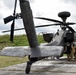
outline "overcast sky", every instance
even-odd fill
[[[68,11],[72,14],[71,15],[67,20],[69,23],[69,21],[74,22],[76,22],[76,0],[29,0],[33,14],[34,17],[39,17],[37,16],[41,17],[45,17],[55,19],[62,20],[58,17],[58,13],[62,11]],[[5,34],[3,33],[1,32],[4,30],[9,30],[11,25],[11,22],[5,25],[3,21],[3,17],[4,18],[8,16],[13,14],[13,12],[14,4],[15,0],[0,0],[0,34]],[[43,32],[54,32],[60,27],[58,26],[50,26],[52,27],[40,28],[36,29],[36,30],[38,33]],[[41,20],[34,20],[35,26],[43,24],[52,23],[52,22],[45,21]],[[22,20],[16,20],[15,28],[19,28],[24,26],[23,25]],[[20,13],[19,0],[18,0],[17,7],[17,13]],[[18,33],[23,34],[25,33],[24,29],[23,31],[16,31],[15,34],[20,34]],[[74,29],[76,29],[76,26],[73,26]],[[6,34],[8,33],[4,33]]]

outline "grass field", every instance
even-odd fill
[[[9,38],[10,40],[10,36],[8,35],[2,35],[4,36],[0,36],[0,49],[1,51],[4,47],[11,46],[28,46],[29,45],[26,35],[16,35],[15,34],[13,43],[11,42],[10,42]],[[40,34],[38,37],[38,40],[39,44],[43,42],[44,42],[43,38]]]
[[[14,36],[14,40],[12,44],[9,39],[10,39],[9,36],[10,35],[2,35],[4,36],[0,36],[0,49],[1,51],[4,47],[11,46],[28,46],[29,45],[26,35],[16,35]],[[2,68],[8,66],[17,64],[22,63],[28,61],[28,58],[26,57],[22,58],[14,57],[10,57],[0,56],[0,68]],[[38,38],[39,43],[40,43],[44,42],[43,37],[39,35]]]
[[[13,65],[23,63],[29,60],[28,59],[27,57],[22,58],[16,57],[10,57],[0,56],[0,68],[1,68]]]

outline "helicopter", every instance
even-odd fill
[[[24,29],[26,33],[28,39],[29,45],[30,46],[25,46],[11,47],[7,47],[3,48],[3,49],[0,53],[1,56],[12,56],[23,57],[28,56],[29,62],[28,60],[26,68],[25,70],[26,74],[29,74],[31,69],[32,64],[35,63],[35,62],[45,58],[48,57],[52,56],[56,57],[60,58],[59,57],[63,56],[63,55],[65,52],[66,43],[71,43],[75,41],[76,39],[76,35],[75,30],[71,27],[68,25],[72,25],[76,24],[76,23],[72,22],[66,22],[66,19],[71,16],[70,12],[65,11],[58,13],[58,16],[63,20],[61,21],[57,20],[48,18],[40,17],[34,17],[37,19],[47,20],[48,21],[55,22],[55,24],[44,25],[36,26],[34,25],[33,16],[29,1],[27,0],[19,0],[20,5],[21,13],[17,13],[16,15],[16,10],[17,0],[15,0],[15,3],[14,12],[13,16],[9,16],[5,18],[4,19],[5,24],[11,21],[13,21],[11,26],[11,30],[4,31],[4,32],[8,32],[10,31],[11,33],[10,37],[10,41],[14,41],[13,40],[14,31]],[[44,40],[48,43],[46,44],[44,43],[43,45],[39,45],[37,38],[36,32],[35,29],[36,28],[50,26],[54,26],[52,25],[58,26],[58,24],[61,28],[61,30],[58,30],[56,34],[54,35],[53,33],[49,34],[43,34]],[[18,29],[14,29],[15,22],[16,21],[14,20],[19,18],[23,20],[23,22],[24,28]]]

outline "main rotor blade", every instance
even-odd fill
[[[34,17],[37,19],[41,19],[49,21],[57,22],[62,24],[64,23],[58,20],[52,19],[41,17]]]
[[[15,20],[14,18],[12,25],[11,26],[10,40],[12,42],[13,42],[14,32]],[[14,11],[13,16],[15,17],[16,12],[17,0],[15,0]]]
[[[14,19],[13,22],[11,26],[11,30],[9,31],[11,31],[10,36],[10,41],[13,42],[14,31],[14,27],[15,21]]]
[[[60,24],[49,24],[47,25],[43,25],[35,26],[35,28],[44,27],[56,25],[62,25]],[[18,29],[14,29],[14,31],[26,29],[24,28],[20,28]],[[7,31],[2,31],[3,33],[12,31],[10,30],[5,30]]]
[[[56,25],[54,26],[58,25],[62,25],[60,24],[47,24],[49,25],[45,25],[35,26],[35,28],[44,27],[51,26]]]
[[[71,32],[75,33],[75,30],[71,27],[68,25],[72,25],[76,24],[76,23],[70,22],[66,22],[68,23],[64,23],[64,27],[65,25]]]
[[[24,28],[20,28],[18,29],[14,29],[14,31],[26,29]],[[12,30],[5,30],[7,31],[2,31],[2,33],[9,32]]]
[[[67,22],[66,25],[72,25],[76,24],[76,23],[71,22]]]
[[[72,32],[75,33],[75,30],[71,27],[69,25],[65,26]]]
[[[59,25],[63,25],[61,24],[49,24],[47,25],[43,25],[35,26],[35,28],[44,27],[51,26],[56,25],[54,26]],[[69,23],[65,23],[65,26],[70,29],[70,30],[74,32],[74,29],[67,25],[72,25],[76,24],[76,23],[71,23],[67,22]],[[14,29],[14,31],[22,30],[26,28],[20,28],[18,29]],[[12,31],[10,30],[5,30],[7,31],[2,31],[3,33]]]
[[[16,12],[17,2],[17,0],[15,0],[14,11],[13,15],[15,16]]]

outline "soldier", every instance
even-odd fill
[[[71,43],[67,43],[67,52],[66,50],[68,61],[73,60],[74,55],[75,51],[74,45]]]
[[[75,44],[73,48],[74,50],[74,58],[76,61],[76,48]]]
[[[71,50],[72,48],[71,52],[71,56],[73,60],[73,56],[75,59],[75,45],[73,44],[71,44]]]
[[[76,61],[76,50],[75,48],[74,58]]]
[[[67,60],[70,61],[72,59],[71,52],[72,48],[71,50],[71,44],[69,43],[67,43],[67,51],[66,52],[67,56]]]

